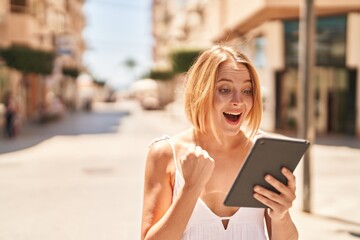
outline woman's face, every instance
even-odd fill
[[[216,79],[214,97],[213,101],[214,105],[213,117],[216,130],[217,128],[219,134],[234,136],[238,134],[242,124],[247,117],[251,110],[253,105],[253,87],[249,71],[244,64],[227,61],[221,64]]]

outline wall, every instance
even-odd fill
[[[360,137],[360,50],[359,46],[360,40],[360,13],[349,13],[347,20],[347,40],[346,59],[346,63],[347,67],[357,69],[357,74],[356,87],[357,85],[356,94],[357,98],[356,107],[356,135]]]

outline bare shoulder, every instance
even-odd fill
[[[156,139],[150,144],[149,149],[147,157],[147,165],[151,164],[152,165],[157,168],[161,167],[167,167],[170,162],[173,156],[173,152],[169,141],[166,137],[163,137]]]
[[[172,140],[176,149],[176,150],[181,151],[184,149],[187,149],[189,145],[194,143],[193,136],[193,132],[192,128],[188,129],[187,129],[173,136],[172,135]]]
[[[150,147],[148,155],[148,161],[150,161],[157,165],[164,165],[162,164],[168,165],[173,163],[174,155],[174,151],[176,157],[185,150],[190,143],[191,143],[192,139],[192,131],[188,130],[183,130],[185,131],[180,132],[173,136],[169,137],[162,137],[154,140]]]

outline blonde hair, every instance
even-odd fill
[[[212,117],[213,105],[213,100],[215,88],[215,83],[220,64],[226,61],[231,61],[235,63],[243,63],[248,69],[251,77],[253,90],[253,106],[249,114],[245,120],[246,129],[243,131],[249,135],[247,136],[251,139],[255,136],[260,126],[262,114],[262,102],[259,77],[254,67],[247,57],[240,51],[228,46],[217,45],[203,52],[202,53],[187,73],[187,79],[185,87],[185,112],[188,118],[193,125],[196,133],[206,133],[206,118],[209,117],[210,127],[217,140],[219,141],[218,134]]]

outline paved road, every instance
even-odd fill
[[[13,141],[0,140],[0,205],[0,240],[74,239],[79,240],[119,239],[126,240],[139,239],[142,196],[143,175],[147,146],[153,138],[166,134],[170,135],[188,126],[179,107],[173,104],[165,111],[142,112],[136,103],[129,102],[113,105],[98,105],[95,113],[79,113],[67,115],[63,120],[40,127],[25,128],[22,135]],[[316,144],[313,149],[314,159],[314,194],[313,198],[314,214],[310,215],[304,214],[299,211],[301,192],[292,212],[294,220],[300,231],[301,239],[360,239],[360,231],[360,149],[356,147],[341,147],[338,141],[333,141],[327,145]]]
[[[153,138],[163,133],[172,134],[180,129],[171,125],[172,119],[167,112],[152,112],[146,113],[137,110],[139,106],[133,103],[112,107],[100,106],[95,113],[81,113],[67,116],[61,121],[50,123],[42,127],[26,128],[21,136],[12,141],[0,140],[0,150],[3,154],[0,157],[0,240],[49,239],[82,239],[87,240],[112,239],[139,239],[143,176],[144,166],[147,147]]]

